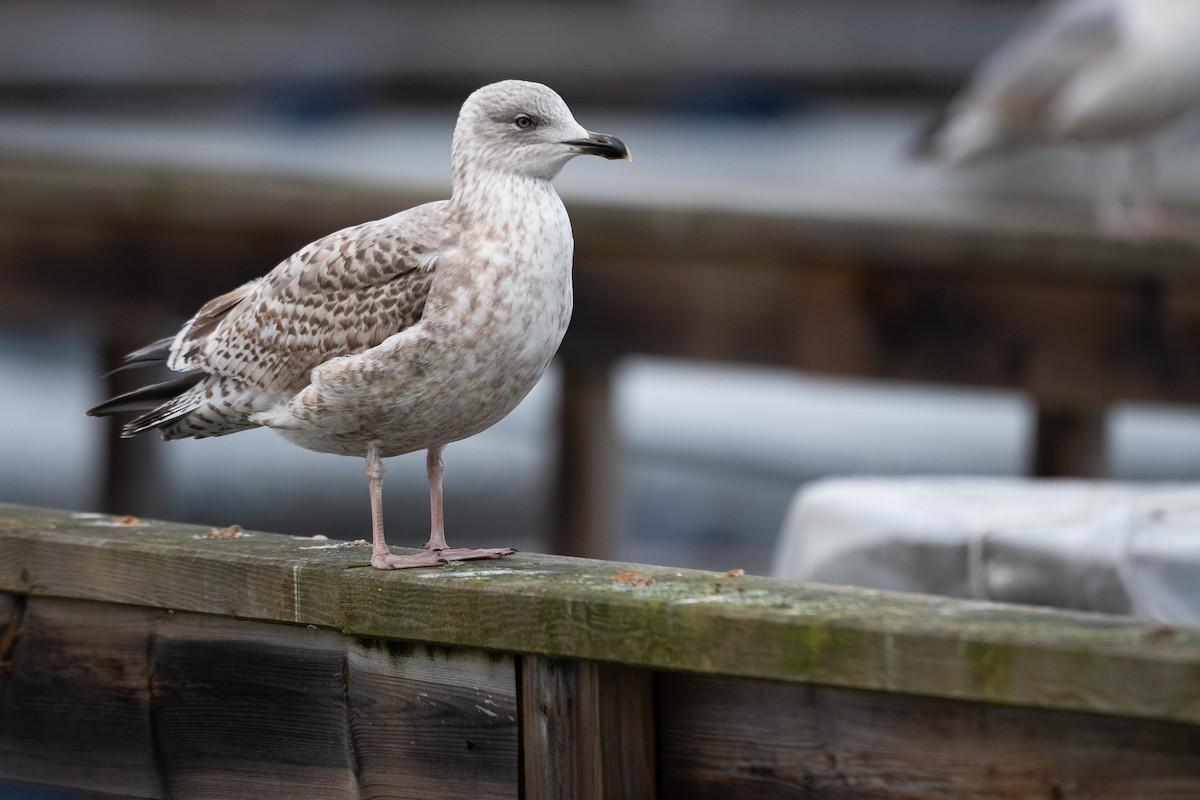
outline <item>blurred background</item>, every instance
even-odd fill
[[[555,87],[587,128],[618,134],[633,150],[632,164],[576,160],[557,182],[577,230],[576,317],[549,376],[508,420],[446,451],[446,526],[456,544],[503,546],[766,574],[789,500],[808,481],[830,475],[1070,475],[1189,480],[1200,476],[1200,380],[1196,379],[1197,249],[1190,241],[1108,242],[1091,228],[1090,157],[1072,149],[1042,150],[956,172],[907,158],[916,133],[1034,5],[1023,0],[665,0],[430,3],[372,0],[263,2],[7,0],[0,4],[0,501],[350,539],[367,536],[370,519],[362,461],[305,452],[262,430],[204,442],[116,441],[111,423],[82,416],[128,377],[102,378],[123,353],[173,331],[204,301],[262,273],[320,234],[448,194],[449,139],[459,103],[478,85],[517,76]],[[428,516],[423,458],[417,454],[391,460],[384,493],[390,543],[411,548],[426,539]],[[1163,135],[1162,189],[1168,203],[1184,210],[1200,199],[1195,120],[1190,116]]]

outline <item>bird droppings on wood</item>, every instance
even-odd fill
[[[72,513],[71,518],[85,524],[103,527],[140,527],[145,524],[134,515],[126,515],[115,517],[98,513],[81,513]]]
[[[233,524],[228,526],[220,528],[213,528],[206,534],[201,538],[214,539],[224,539],[237,538],[247,535],[240,525]]]
[[[652,577],[633,571],[625,571],[612,577],[612,581],[623,581],[634,586],[653,586],[656,582]]]
[[[311,537],[310,539],[325,543],[305,546],[303,546],[299,549],[308,550],[324,550],[368,547],[372,544],[363,539],[359,539],[350,541],[330,541],[324,534]]]

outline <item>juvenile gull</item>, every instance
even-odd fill
[[[918,146],[919,153],[957,166],[989,155],[1046,143],[1129,143],[1132,209],[1127,213],[1122,203],[1120,181],[1108,180],[1097,194],[1097,222],[1108,232],[1130,234],[1154,229],[1160,222],[1154,188],[1152,133],[1176,119],[1200,97],[1200,0],[1061,0],[1050,4],[984,63],[966,88],[925,132]]]
[[[373,520],[372,566],[383,569],[431,566],[453,560],[497,558],[514,550],[447,548],[442,515],[443,446],[481,432],[509,413],[540,379],[564,336],[572,310],[571,274],[573,241],[568,214],[550,182],[568,161],[581,153],[628,160],[630,152],[617,137],[587,131],[576,122],[563,100],[545,85],[506,80],[477,90],[464,102],[452,138],[451,197],[336,232],[306,246],[263,277],[206,303],[178,333],[126,356],[125,366],[161,363],[182,375],[109,400],[86,413],[99,417],[125,411],[143,412],[122,428],[124,438],[156,428],[165,439],[219,436],[264,425],[310,451],[365,457]],[[383,458],[426,449],[432,530],[423,555],[395,556],[387,549],[382,521]]]

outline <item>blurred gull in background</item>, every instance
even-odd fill
[[[1096,210],[1098,227],[1110,235],[1133,236],[1170,231],[1157,204],[1151,135],[1183,114],[1200,96],[1200,0],[1066,0],[1049,4],[984,64],[946,110],[929,125],[918,144],[918,154],[957,166],[989,156],[1040,144],[1060,143],[1127,143],[1130,147],[1128,187],[1116,170],[1097,169]],[[1128,188],[1129,206],[1121,194]]]

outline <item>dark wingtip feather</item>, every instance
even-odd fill
[[[110,399],[86,411],[86,416],[102,417],[124,412],[143,412],[152,410],[171,400],[200,382],[206,374],[200,371],[194,371],[169,380],[137,389]]]
[[[170,349],[176,337],[172,336],[160,339],[144,347],[129,353],[124,357],[121,365],[105,374],[106,378],[119,372],[129,369],[150,366],[165,363],[170,355]]]

